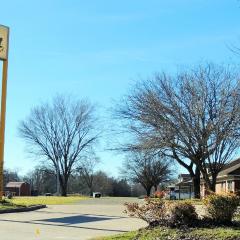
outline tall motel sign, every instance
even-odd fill
[[[3,195],[4,188],[3,183],[3,174],[4,154],[4,147],[5,129],[5,125],[6,105],[7,83],[8,60],[9,39],[9,28],[5,26],[1,25],[0,26],[0,61],[2,61],[2,83],[1,96],[0,125],[0,200],[2,199]]]

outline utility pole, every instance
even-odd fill
[[[0,200],[2,199],[4,190],[3,181],[3,174],[4,156],[4,152],[5,132],[5,126],[6,106],[7,86],[7,82],[8,62],[8,55],[9,35],[9,28],[5,26],[1,25],[0,26],[0,59],[3,63],[2,74],[2,88],[1,103],[1,107],[0,128]]]

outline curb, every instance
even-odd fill
[[[0,210],[0,214],[9,213],[23,212],[34,211],[40,209],[48,207],[45,205],[35,205],[33,206],[25,207],[21,207],[13,209],[8,209]]]

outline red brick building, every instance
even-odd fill
[[[6,184],[5,189],[5,193],[7,192],[11,192],[13,195],[18,196],[29,196],[31,195],[31,191],[30,184],[29,184],[25,182],[10,182]]]

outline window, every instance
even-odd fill
[[[232,181],[228,181],[228,191],[233,191],[233,182]]]

